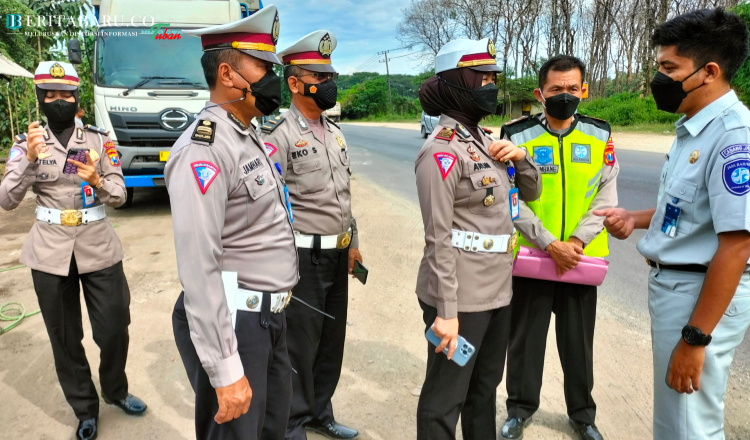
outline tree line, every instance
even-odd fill
[[[475,0],[413,0],[403,11],[403,18],[398,27],[399,38],[405,46],[421,46],[429,58],[433,57],[446,42],[456,38],[489,39],[496,42],[497,58],[508,78],[534,77],[545,60],[557,54],[567,54],[577,56],[587,65],[587,79],[591,97],[600,97],[623,92],[635,92],[648,93],[649,82],[655,71],[655,49],[649,39],[657,26],[668,19],[691,10],[720,7],[747,10],[747,3],[740,4],[739,0],[513,0],[497,1]]]

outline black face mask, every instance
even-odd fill
[[[327,110],[334,107],[336,105],[337,97],[337,86],[333,79],[329,79],[319,84],[309,84],[301,81],[304,85],[304,96],[312,97],[318,108],[322,110]],[[313,92],[313,87],[315,88]]]
[[[556,119],[564,121],[567,120],[574,115],[580,102],[580,98],[567,93],[554,95],[546,99],[542,96],[544,102],[544,106],[548,115]]]
[[[50,126],[58,127],[62,128],[74,125],[74,119],[78,109],[78,104],[75,102],[70,102],[60,99],[50,102],[41,101],[40,106],[42,111],[47,118]]]
[[[450,83],[442,78],[440,80],[450,87],[461,90],[470,94],[470,100],[477,110],[473,116],[478,120],[485,116],[495,114],[498,108],[497,98],[500,90],[492,83],[486,85],[476,89],[469,89]]]
[[[498,106],[497,99],[500,90],[493,84],[491,83],[476,89],[471,90],[471,100],[478,109],[487,114],[495,114]]]
[[[256,98],[255,107],[266,116],[271,114],[281,105],[281,80],[272,70],[268,70],[266,74],[261,79],[254,83],[250,83],[246,78],[235,69],[236,73],[249,84],[250,90],[246,88],[241,89],[237,88],[243,92],[243,100],[247,93],[251,93]]]
[[[677,112],[682,102],[690,93],[706,84],[704,83],[694,88],[689,91],[685,91],[683,87],[684,82],[696,73],[705,67],[705,64],[679,82],[661,72],[657,72],[650,83],[651,90],[658,109],[666,112],[675,113]]]

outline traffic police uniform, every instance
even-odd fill
[[[287,353],[284,309],[290,298],[289,290],[296,284],[298,267],[293,234],[285,199],[285,185],[254,129],[214,103],[209,102],[196,120],[174,144],[165,171],[172,212],[178,270],[183,290],[174,308],[173,325],[177,346],[196,396],[195,414],[196,436],[200,439],[283,439],[291,395],[291,368]],[[278,63],[274,48],[278,35],[278,15],[275,6],[268,6],[244,20],[190,32],[201,36],[204,49],[235,47],[251,56]],[[213,419],[218,410],[215,388],[229,386],[245,375],[253,392],[249,412],[227,423],[217,424]]]
[[[620,168],[615,156],[609,124],[604,121],[576,114],[571,127],[563,132],[554,132],[548,128],[544,114],[524,118],[505,124],[501,136],[530,151],[542,173],[544,190],[539,200],[523,204],[516,226],[521,235],[519,245],[544,249],[555,240],[566,241],[573,236],[584,242],[584,254],[593,257],[608,256],[607,234],[603,226],[603,219],[592,214],[593,210],[613,207],[617,205],[616,178]],[[508,353],[507,402],[508,418],[529,418],[539,408],[546,344],[539,341],[546,341],[551,314],[555,313],[557,343],[564,374],[564,390],[568,414],[572,421],[594,425],[596,408],[591,392],[593,388],[593,346],[597,297],[596,286],[514,277],[513,281],[514,295],[511,304],[511,333]]]
[[[521,200],[537,199],[542,189],[539,171],[528,155],[513,167],[494,161],[487,149],[494,139],[484,133],[476,140],[462,124],[442,114],[437,127],[424,144],[416,159],[417,188],[425,231],[425,250],[419,269],[416,290],[427,331],[438,316],[444,319],[458,318],[460,335],[475,347],[476,352],[464,367],[460,367],[442,354],[435,353],[435,346],[428,344],[427,370],[417,409],[417,438],[421,440],[455,439],[455,429],[460,414],[464,439],[486,439],[496,437],[495,411],[496,389],[502,378],[510,323],[511,277],[515,233],[510,210],[511,187],[517,184]],[[488,51],[488,39],[477,41],[456,39],[443,47],[436,57],[436,73],[455,68],[467,59],[475,65],[496,66],[495,59]]]
[[[0,207],[10,211],[20,204],[29,188],[36,194],[36,220],[24,244],[20,261],[31,269],[36,293],[52,347],[57,374],[64,394],[79,420],[95,419],[99,412],[99,399],[81,341],[83,337],[79,282],[81,286],[91,322],[93,339],[101,349],[99,370],[102,392],[107,401],[119,401],[128,397],[128,383],[125,370],[129,340],[128,330],[130,294],[122,265],[123,251],[119,238],[106,218],[105,205],[116,207],[124,204],[126,192],[118,155],[106,132],[95,127],[75,128],[66,146],[62,145],[50,128],[45,126],[43,137],[46,143],[35,162],[30,163],[27,158],[28,148],[26,134],[17,135],[8,157],[5,175],[0,186]],[[34,84],[41,90],[77,90],[80,81],[72,65],[62,62],[41,62],[35,73]],[[71,148],[88,149],[101,180],[99,188],[88,184],[75,173],[65,173],[67,152]]]
[[[653,434],[655,439],[724,439],[724,405],[723,400],[735,348],[741,343],[750,323],[750,273],[743,274],[733,299],[712,334],[712,340],[705,350],[705,358],[700,379],[700,390],[692,394],[681,394],[668,387],[665,381],[670,357],[681,336],[682,328],[689,322],[701,290],[706,271],[718,247],[718,233],[750,230],[750,112],[738,99],[734,92],[730,91],[701,110],[691,118],[682,117],[676,124],[676,137],[661,174],[657,207],[647,232],[638,244],[638,251],[653,265],[649,277],[649,307],[651,318],[654,372],[654,419]],[[677,218],[673,215],[675,209],[679,210]]]
[[[324,427],[335,422],[331,401],[340,377],[345,343],[348,297],[348,251],[359,247],[356,222],[351,212],[350,169],[349,149],[339,127],[323,116],[316,120],[307,120],[293,103],[289,110],[282,115],[271,119],[262,126],[264,141],[272,161],[277,161],[288,184],[294,215],[293,223],[300,265],[300,281],[294,289],[295,295],[311,306],[334,317],[330,319],[300,302],[292,303],[287,311],[289,356],[296,373],[293,377],[293,397],[286,439],[306,439],[305,425]],[[334,73],[330,57],[337,44],[334,34],[321,29],[308,35],[278,54],[286,66],[296,66],[313,72]],[[356,430],[345,437],[356,436]]]

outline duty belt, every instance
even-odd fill
[[[106,217],[105,206],[101,205],[94,207],[81,210],[62,210],[40,206],[36,206],[36,216],[37,220],[50,224],[74,227],[102,220]]]
[[[512,253],[517,243],[517,237],[515,231],[509,235],[489,235],[473,232],[462,231],[453,229],[452,234],[451,242],[454,247],[467,251],[474,252],[497,253]]]
[[[238,310],[253,312],[261,312],[264,299],[264,292],[257,291],[239,288],[237,274],[237,272],[222,272],[222,280],[227,301],[227,306],[231,315],[233,327],[236,327],[236,316]],[[292,291],[280,293],[270,293],[270,312],[277,314],[282,313],[289,303],[292,297]]]
[[[347,231],[337,235],[324,235],[320,236],[320,249],[346,249],[351,242],[351,230]],[[302,234],[296,231],[294,233],[296,246],[299,248],[304,248],[309,249],[313,248],[314,235]]]
[[[708,267],[703,265],[697,264],[671,265],[662,264],[646,259],[646,261],[652,268],[656,268],[660,270],[668,270],[688,272],[703,273],[707,272]]]

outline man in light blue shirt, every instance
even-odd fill
[[[637,246],[652,268],[649,277],[649,300],[654,368],[654,438],[676,440],[701,439],[724,439],[724,397],[734,350],[741,342],[750,323],[750,194],[750,113],[730,88],[730,82],[748,55],[748,29],[742,18],[721,9],[689,12],[666,22],[655,31],[651,41],[658,47],[659,71],[650,84],[658,109],[685,115],[676,123],[676,137],[661,174],[659,195],[656,208],[644,211],[630,212],[617,208],[594,212],[606,217],[604,225],[613,236],[625,240],[635,228],[649,229]]]

